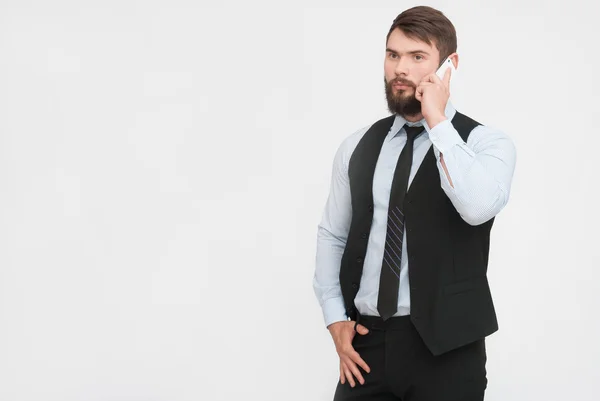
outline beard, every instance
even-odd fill
[[[411,116],[415,116],[421,112],[421,102],[415,98],[415,94],[416,86],[410,81],[399,79],[394,79],[389,82],[388,83],[384,76],[385,93],[389,111],[394,114],[398,114],[402,117]],[[407,95],[407,90],[399,90],[394,93],[394,90],[392,86],[395,83],[400,83],[411,86],[414,94],[410,95]]]

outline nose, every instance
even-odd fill
[[[409,71],[408,65],[408,61],[406,57],[400,57],[397,62],[394,71],[397,77],[406,76],[408,75]]]

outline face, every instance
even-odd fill
[[[427,75],[435,72],[439,65],[439,53],[434,43],[430,45],[417,40],[408,38],[398,27],[390,35],[387,45],[384,67],[385,76],[384,78],[386,97],[390,113],[396,113],[404,117],[420,115],[421,109],[421,104],[415,97],[415,90],[422,79]]]

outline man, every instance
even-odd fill
[[[435,73],[447,56],[458,67],[456,29],[440,11],[421,6],[404,11],[394,21],[387,36],[384,67],[386,99],[392,115],[358,131],[345,139],[335,155],[330,193],[319,225],[314,288],[340,359],[340,377],[334,400],[471,401],[482,400],[487,386],[485,337],[499,329],[486,275],[489,250],[490,233],[494,218],[507,203],[516,160],[516,150],[510,138],[501,131],[485,126],[455,110],[449,100],[450,69],[441,80]]]

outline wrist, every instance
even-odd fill
[[[330,324],[326,327],[329,331],[338,327],[342,325],[340,324],[346,321],[337,321]]]
[[[425,117],[425,119],[430,129],[433,129],[435,126],[444,121],[447,120],[447,116],[440,114],[430,117]]]

